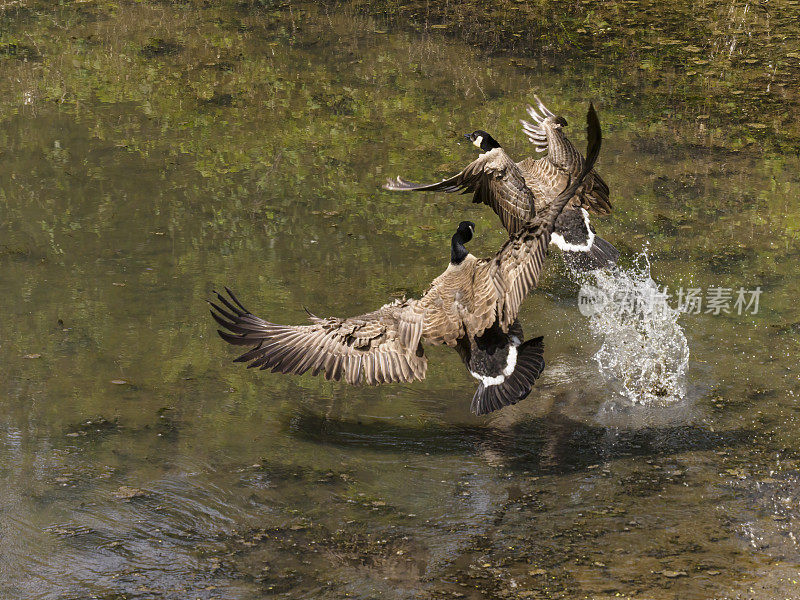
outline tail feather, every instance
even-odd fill
[[[551,240],[564,254],[566,264],[577,271],[584,271],[610,267],[616,264],[619,253],[613,245],[598,236],[590,223],[588,210],[582,208],[576,209],[565,209],[556,221]]]
[[[528,396],[536,380],[544,369],[545,364],[543,356],[543,337],[538,337],[525,342],[518,347],[516,364],[512,373],[501,384],[485,386],[482,382],[476,391],[471,404],[471,411],[477,415],[484,415],[508,405],[515,404]]]
[[[563,253],[564,259],[568,266],[578,271],[588,271],[597,269],[613,267],[617,263],[619,256],[619,252],[612,244],[595,234],[593,242],[587,251],[568,251]]]

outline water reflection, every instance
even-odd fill
[[[302,439],[339,447],[365,447],[371,450],[398,453],[450,454],[457,453],[474,454],[484,452],[491,454],[496,464],[530,473],[565,473],[584,469],[591,465],[620,458],[641,456],[654,457],[699,450],[709,450],[733,447],[751,442],[758,432],[744,429],[721,432],[699,426],[685,425],[641,428],[629,430],[605,426],[593,426],[560,414],[553,414],[546,417],[522,419],[510,426],[429,424],[407,427],[397,424],[335,418],[303,411],[292,415],[287,424],[288,432]]]

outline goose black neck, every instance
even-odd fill
[[[501,148],[500,144],[493,138],[487,134],[483,139],[480,147],[483,152],[487,152],[492,150],[496,148]]]
[[[467,241],[460,232],[456,232],[451,239],[451,264],[458,265],[462,263],[467,256],[468,252],[464,244]]]

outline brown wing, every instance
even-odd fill
[[[543,123],[548,119],[558,119],[558,117],[548,109],[535,94],[534,98],[537,103],[538,110],[529,105],[527,107],[527,112],[533,118],[534,124],[523,120],[520,121],[523,126],[523,130],[529,139],[535,146],[537,152],[547,152],[549,143],[547,129]]]
[[[534,96],[539,110],[528,105],[527,110],[534,122],[521,121],[524,130],[529,139],[536,147],[537,151],[547,151],[547,156],[537,160],[531,158],[521,161],[518,165],[524,174],[528,185],[538,199],[545,198],[547,203],[565,189],[571,180],[580,174],[584,163],[584,158],[563,132],[561,128],[567,122],[547,109],[538,97]],[[585,208],[591,213],[601,215],[610,214],[612,207],[609,198],[609,187],[596,171],[591,170],[578,196],[579,203],[573,204]],[[562,126],[553,127],[556,123]]]
[[[425,316],[422,336],[425,342],[455,346],[459,338],[468,333],[474,336],[482,335],[484,329],[493,323],[497,304],[498,294],[491,277],[476,277],[476,266],[479,270],[484,262],[470,254],[460,265],[449,265],[447,270],[433,281],[430,288],[416,303],[417,308],[425,311]]]
[[[387,181],[383,188],[394,191],[438,191],[467,193],[473,192],[473,202],[486,204],[492,208],[510,234],[515,233],[526,222],[530,219],[535,203],[534,195],[526,184],[525,177],[518,167],[501,148],[496,148],[482,154],[462,171],[455,176],[433,184],[417,184],[398,178]]]
[[[523,173],[527,185],[532,191],[537,200],[536,212],[540,212],[562,191],[570,184],[570,174],[557,167],[545,158],[537,159],[530,157],[518,163],[519,168]]]
[[[600,149],[602,138],[598,118],[591,103],[587,116],[587,159],[578,175],[563,192],[558,195],[549,205],[546,210],[540,213],[505,243],[492,260],[485,262],[484,275],[493,279],[495,287],[499,290],[497,310],[497,319],[505,331],[516,319],[521,303],[529,292],[538,285],[551,234],[556,220],[574,195],[581,192],[580,188],[595,162]]]
[[[587,177],[585,192],[581,196],[581,205],[593,214],[601,215],[610,214],[612,210],[612,206],[609,197],[609,187],[596,171],[592,171]]]
[[[314,376],[324,372],[326,379],[339,380],[343,378],[350,384],[366,383],[370,385],[393,382],[406,382],[424,379],[428,363],[419,344],[425,314],[411,301],[397,302],[386,305],[371,313],[345,319],[311,317],[312,325],[297,326],[273,324],[255,316],[245,309],[228,288],[229,299],[217,293],[221,306],[212,302],[212,317],[228,331],[217,331],[223,340],[235,345],[252,347],[236,359],[235,362],[249,362],[248,368],[270,369],[274,372],[302,374],[309,370]]]

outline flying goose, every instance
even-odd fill
[[[250,313],[227,287],[228,297],[216,293],[219,304],[210,301],[212,317],[227,331],[217,330],[224,341],[235,345],[251,347],[235,362],[249,362],[248,368],[270,369],[274,372],[317,375],[323,372],[326,378],[353,384],[373,384],[422,380],[426,375],[427,363],[422,343],[445,344],[456,349],[470,372],[480,383],[472,401],[471,410],[480,416],[525,398],[544,367],[542,337],[524,342],[517,316],[522,300],[538,283],[554,223],[595,163],[601,143],[600,125],[591,103],[587,115],[587,159],[578,177],[542,211],[516,231],[493,257],[480,259],[470,254],[464,246],[474,235],[474,223],[462,221],[451,240],[451,258],[447,269],[432,282],[427,292],[419,299],[396,300],[370,313],[348,318],[320,318],[309,313],[311,324],[299,326],[273,324]]]
[[[482,151],[479,157],[457,175],[433,184],[417,184],[406,181],[399,177],[386,183],[383,188],[394,191],[439,191],[468,193],[473,191],[473,202],[486,204],[494,210],[509,233],[513,234],[535,214],[545,209],[569,184],[581,171],[585,160],[562,131],[567,121],[548,110],[538,97],[534,96],[541,114],[529,105],[527,110],[535,122],[521,121],[526,134],[539,152],[547,151],[547,155],[539,159],[527,158],[516,164],[492,136],[483,130],[477,130],[465,136]],[[619,253],[611,244],[597,235],[589,220],[589,212],[602,215],[611,213],[608,186],[593,169],[588,175],[580,193],[569,204],[556,221],[551,242],[563,251],[569,263],[581,269],[591,269],[610,266],[616,263]]]

